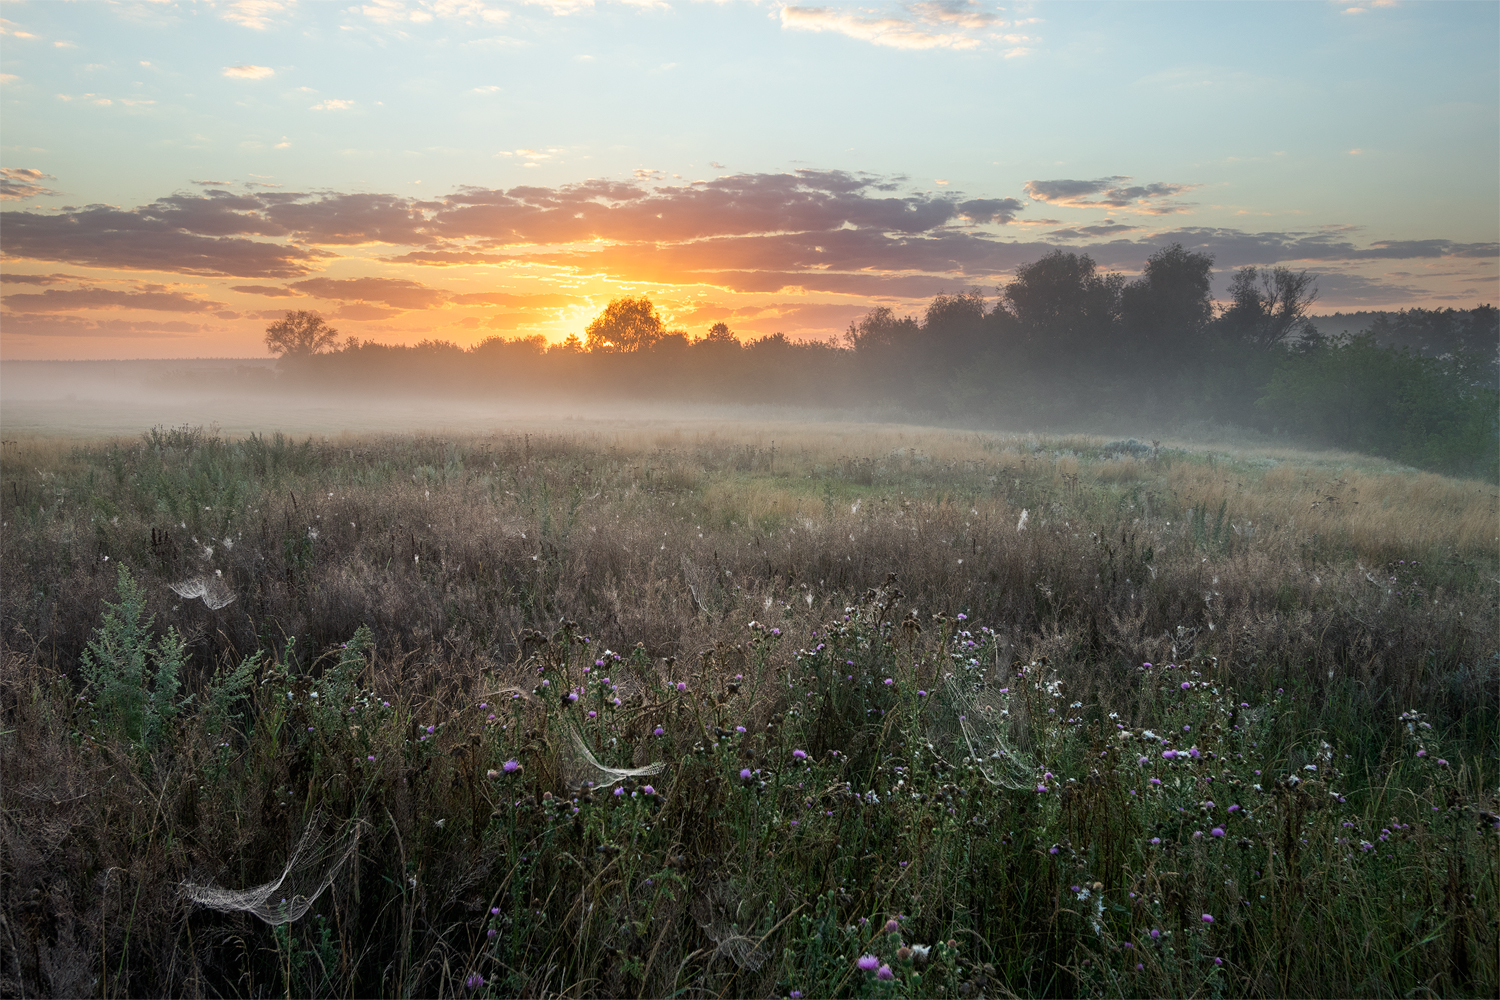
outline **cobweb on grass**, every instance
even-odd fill
[[[1018,687],[1014,692],[1007,690],[997,651],[996,666],[988,673],[977,667],[956,666],[940,681],[936,710],[930,715],[929,736],[937,751],[950,761],[959,760],[973,765],[990,784],[1013,789],[1031,787],[1037,769],[1024,748],[1029,738],[1029,719],[1024,696]]]
[[[227,606],[235,600],[235,596],[224,582],[221,576],[198,575],[176,583],[168,584],[169,588],[180,597],[184,599],[202,599],[206,606],[215,611]]]
[[[666,765],[661,761],[637,768],[613,768],[601,764],[590,750],[579,732],[569,727],[569,740],[565,741],[558,754],[564,780],[570,785],[608,786],[628,778],[654,775],[661,772]]]
[[[346,863],[354,856],[360,838],[361,824],[357,821],[348,823],[338,835],[321,834],[322,816],[314,813],[281,875],[274,881],[243,890],[233,890],[189,883],[182,883],[183,893],[194,902],[224,912],[249,912],[272,926],[292,922],[304,916],[319,897],[332,883]]]
[[[699,928],[715,943],[715,954],[727,957],[738,967],[756,971],[763,965],[767,956],[759,940],[744,933],[733,916],[737,913],[736,895],[728,883],[720,882],[714,884],[692,901],[690,911]]]

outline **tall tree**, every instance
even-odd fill
[[[298,310],[287,311],[284,318],[268,326],[266,330],[265,341],[268,349],[284,358],[303,358],[322,352],[336,343],[338,331],[327,324],[317,313]]]
[[[1022,339],[1048,356],[1064,361],[1062,352],[1099,349],[1108,345],[1118,324],[1123,277],[1117,274],[1099,274],[1091,257],[1061,250],[1056,250],[1042,258],[1017,269],[1015,278],[1003,291],[1004,302],[1014,317]]]
[[[1212,255],[1188,251],[1178,242],[1151,254],[1139,279],[1125,286],[1121,300],[1122,321],[1132,347],[1152,359],[1165,355],[1180,355],[1198,345],[1213,318],[1211,293]]]
[[[1305,324],[1307,309],[1317,300],[1316,276],[1307,271],[1295,272],[1286,267],[1262,268],[1247,266],[1234,273],[1230,289],[1231,302],[1221,318],[1222,329],[1229,338],[1260,348],[1270,348],[1284,343],[1290,334],[1310,329],[1310,324]]]
[[[664,325],[650,300],[643,297],[615,299],[606,308],[586,329],[586,347],[591,352],[605,351],[632,352],[648,349],[665,334]]]

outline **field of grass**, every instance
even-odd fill
[[[881,425],[701,422],[428,437],[230,438],[188,427],[99,442],[23,436],[0,446],[0,812],[0,990],[8,995],[505,996],[1494,995],[1500,980],[1500,496],[1494,484],[1444,478],[1349,454],[988,434]]]

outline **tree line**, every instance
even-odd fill
[[[873,309],[832,342],[794,342],[779,334],[741,341],[723,322],[697,337],[669,328],[648,298],[615,299],[582,333],[552,345],[539,335],[488,339],[471,348],[433,339],[408,347],[345,339],[312,312],[290,312],[267,330],[267,346],[282,357],[286,382],[525,398],[546,396],[795,405],[973,425],[1077,429],[1204,424],[1248,427],[1310,443],[1358,449],[1441,471],[1493,477],[1500,466],[1500,322],[1494,307],[1377,313],[1362,334],[1325,336],[1308,312],[1318,297],[1316,275],[1283,267],[1239,269],[1232,277],[1227,303],[1216,308],[1211,293],[1213,257],[1174,244],[1151,255],[1138,279],[1101,272],[1089,255],[1058,250],[1019,268],[992,308],[978,290],[937,295],[921,316],[900,315],[886,306]]]

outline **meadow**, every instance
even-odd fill
[[[892,425],[710,420],[536,427],[514,432],[296,438],[181,427],[98,441],[19,435],[0,444],[0,814],[0,993],[33,996],[1494,996],[1500,986],[1500,494],[1493,483],[1444,477],[1349,453],[1235,445],[985,433]]]

